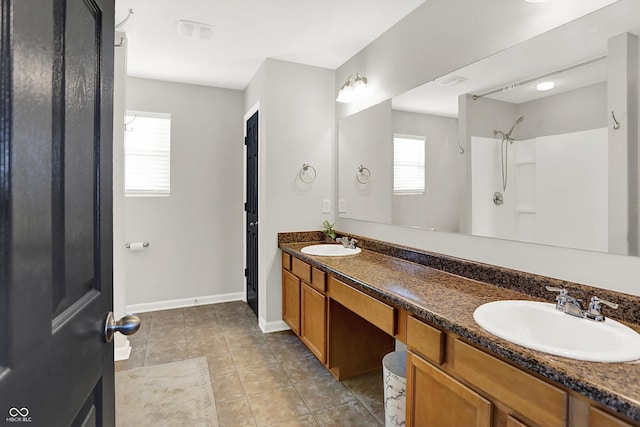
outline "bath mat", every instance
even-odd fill
[[[218,423],[214,397],[210,380],[207,358],[199,358],[121,371],[116,373],[116,423],[117,427],[166,426],[217,427]]]

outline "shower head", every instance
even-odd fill
[[[524,119],[525,118],[524,116],[520,116],[515,122],[508,133],[504,137],[512,142],[513,142],[511,139],[511,134],[516,126],[521,123]]]

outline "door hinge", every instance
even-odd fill
[[[248,137],[244,137],[244,145],[248,145]]]
[[[244,211],[247,212],[248,210],[248,203],[245,202],[244,205]]]
[[[248,277],[248,270],[246,267],[244,270],[244,276],[247,277]]]

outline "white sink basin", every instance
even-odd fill
[[[476,322],[489,333],[522,346],[556,355],[579,360],[599,362],[620,362],[640,360],[640,334],[620,323],[608,318],[603,322],[597,322],[572,316],[556,310],[554,304],[529,301],[506,300],[487,303],[477,308],[473,315]]]
[[[301,252],[309,255],[324,256],[334,256],[332,257],[353,255],[357,254],[361,252],[361,248],[349,249],[351,248],[346,248],[340,244],[317,244],[304,247],[301,250]]]

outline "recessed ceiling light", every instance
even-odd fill
[[[545,91],[553,89],[555,86],[555,82],[551,81],[545,81],[547,82],[542,82],[536,85],[536,89],[539,91]]]
[[[549,1],[550,0],[525,0],[526,2],[533,3],[541,3]]]

